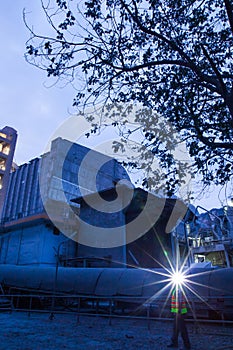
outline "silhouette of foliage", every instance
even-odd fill
[[[138,0],[106,0],[66,1],[57,0],[41,5],[54,32],[52,36],[35,33],[24,20],[31,34],[27,47],[26,60],[46,71],[48,76],[67,79],[76,85],[77,93],[74,100],[74,106],[86,106],[101,103],[139,103],[163,116],[164,123],[170,123],[176,130],[181,140],[185,141],[190,156],[193,160],[191,173],[201,175],[204,185],[213,183],[223,185],[231,180],[233,167],[233,63],[232,59],[233,49],[233,6],[231,0]],[[151,160],[159,155],[162,162],[170,169],[173,161],[167,150],[161,147],[154,128],[157,119],[150,115],[135,117],[142,127],[143,144],[151,153]],[[117,127],[126,119],[122,117],[111,121]],[[128,163],[136,164],[131,159]],[[121,147],[115,145],[116,151]],[[144,184],[149,181],[145,177]]]

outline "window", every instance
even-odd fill
[[[5,164],[6,166],[5,162],[6,164],[5,160],[0,158],[0,170],[1,170],[5,171],[6,167]]]
[[[9,145],[5,145],[7,146],[3,147],[2,152],[3,153],[7,155],[9,154],[10,150],[10,146]]]
[[[10,151],[10,145],[5,143],[6,142],[0,142],[0,152],[5,153],[3,154],[8,155]]]

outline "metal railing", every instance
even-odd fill
[[[1,308],[1,299],[5,300],[8,299],[9,303],[6,309],[11,312],[16,311],[22,311],[26,312],[30,318],[31,313],[48,313],[51,320],[55,317],[55,314],[71,313],[76,315],[78,323],[81,315],[88,316],[103,316],[108,317],[110,325],[113,318],[124,318],[143,319],[147,321],[148,329],[150,328],[150,323],[152,320],[167,321],[171,321],[170,312],[170,305],[165,305],[165,300],[163,299],[150,300],[145,303],[145,298],[140,297],[112,296],[75,295],[47,294],[32,294],[26,293],[22,294],[23,290],[21,293],[12,293],[0,295],[0,309],[2,310],[5,308]],[[187,321],[196,324],[197,322],[206,323],[220,324],[224,325],[228,324],[233,325],[233,318],[227,321],[224,317],[223,310],[219,310],[219,319],[216,320],[197,318],[198,312],[196,308],[194,300],[190,300],[189,303],[192,307],[193,314],[189,314]],[[232,306],[232,313],[233,311],[233,297],[229,296],[224,298]],[[130,309],[129,304],[133,303],[135,307],[134,309]],[[212,301],[216,301],[216,298],[212,297]],[[206,308],[207,311],[212,309],[214,308]],[[124,308],[129,311],[125,312],[124,313]],[[207,299],[211,302],[211,297]],[[164,304],[164,309],[160,306]]]

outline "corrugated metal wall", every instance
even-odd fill
[[[57,248],[62,239],[68,239],[63,235],[54,235],[53,229],[47,227],[48,220],[38,225],[38,215],[33,218],[33,215],[46,212],[43,205],[46,199],[55,202],[55,206],[59,213],[59,221],[66,222],[65,212],[59,212],[59,203],[65,201],[69,203],[70,199],[79,197],[81,193],[79,188],[78,177],[78,173],[84,157],[90,152],[90,149],[59,138],[52,142],[51,150],[40,158],[33,159],[28,163],[21,165],[15,172],[11,173],[9,186],[2,217],[2,225],[7,224],[7,226],[2,226],[1,230],[2,234],[0,238],[0,264],[55,264],[56,260],[53,247]],[[82,185],[88,194],[93,191],[93,172],[97,174],[95,187],[99,190],[112,188],[119,179],[129,179],[125,170],[117,161],[98,152],[92,151],[92,155],[85,167],[82,173],[83,178]],[[65,249],[65,245],[61,247],[65,251],[66,258],[73,258],[77,252],[77,242],[70,241],[73,244]],[[123,259],[121,248],[112,250],[112,257],[118,261]],[[90,216],[91,221],[96,222],[101,220],[106,225],[106,220],[113,221],[96,213],[96,217]],[[45,195],[42,202],[41,192],[41,188]],[[85,251],[85,253],[90,255],[94,251]],[[104,163],[99,169],[97,165]],[[28,222],[27,218],[34,221]],[[107,252],[101,252],[101,256]]]
[[[38,177],[38,170],[40,162],[40,159],[36,158],[29,163],[21,165],[15,172],[11,173],[9,186],[4,207],[2,219],[3,222],[7,222],[15,220],[35,214],[43,212],[43,207],[40,195]]]
[[[45,186],[45,191],[50,199],[59,200],[61,197],[59,191],[64,192],[68,201],[73,198],[80,196],[80,192],[78,182],[78,172],[83,159],[91,150],[83,146],[58,138],[52,142],[51,151],[40,158],[33,159],[28,163],[21,165],[15,172],[11,173],[9,186],[2,217],[3,222],[7,222],[39,213],[44,210],[40,194],[40,185]],[[89,188],[93,185],[90,180],[93,172],[97,172],[96,185],[97,190],[114,187],[114,182],[122,178],[129,179],[125,169],[115,160],[100,153],[94,152],[88,165],[84,172],[85,177],[83,181],[84,186],[88,193],[93,190]],[[43,166],[44,178],[43,183],[39,183],[39,170],[42,161]],[[98,164],[97,158],[107,162],[99,169],[95,169]]]
[[[0,264],[27,265],[47,265],[54,266],[56,263],[56,252],[54,248],[58,246],[58,244],[64,241],[65,237],[62,235],[57,236],[53,234],[53,230],[52,226],[46,225],[43,223],[33,225],[33,226],[13,228],[15,229],[11,232],[6,234],[0,237]]]

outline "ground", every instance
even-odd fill
[[[133,350],[137,349],[144,350],[166,350],[170,339],[172,328],[172,322],[149,321],[150,323],[146,320],[114,318],[110,322],[108,318],[97,316],[80,316],[79,323],[76,315],[56,314],[54,319],[50,321],[48,313],[44,314],[33,313],[29,316],[27,313],[17,312],[15,311],[11,313],[0,313],[0,350],[51,350],[70,349],[81,350],[85,349],[92,350]],[[233,349],[232,325],[227,330],[228,335],[223,335],[223,327],[217,327],[201,325],[197,328],[188,323],[188,329],[193,350],[203,350],[208,349],[229,350]],[[209,334],[205,334],[207,329]],[[182,345],[181,339],[179,344]]]

